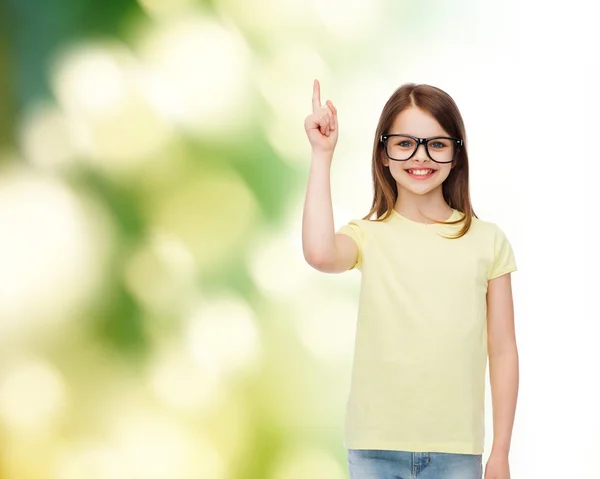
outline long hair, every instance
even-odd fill
[[[449,135],[463,140],[463,145],[458,152],[454,166],[442,184],[443,196],[448,205],[464,214],[463,218],[453,221],[438,221],[422,214],[431,221],[440,224],[456,224],[464,221],[462,228],[453,239],[459,238],[468,232],[472,222],[472,217],[477,217],[471,204],[468,179],[469,175],[466,134],[462,117],[453,99],[444,91],[436,87],[425,84],[405,83],[395,91],[384,106],[375,134],[372,159],[372,175],[374,194],[371,210],[363,219],[368,221],[375,212],[377,221],[383,221],[391,215],[398,196],[397,185],[388,167],[383,165],[384,146],[380,139],[381,134],[388,133],[397,115],[406,109],[415,106],[432,115]]]

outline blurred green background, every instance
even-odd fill
[[[312,79],[321,81],[322,103],[331,98],[339,111],[340,135],[332,178],[336,224],[364,215],[370,205],[370,153],[378,115],[391,92],[406,81],[437,80],[455,66],[453,55],[440,52],[439,38],[448,52],[467,44],[484,29],[470,4],[448,6],[436,2],[262,0],[258,1],[128,0],[3,0],[0,4],[0,475],[1,479],[192,479],[294,479],[347,477],[343,425],[352,356],[359,274],[325,275],[313,271],[302,259],[300,227],[311,150],[302,123],[311,110]]]
[[[341,48],[367,49],[364,40],[383,16],[378,9],[355,2],[343,16],[337,15],[342,3],[157,0],[50,0],[6,0],[1,3],[0,90],[0,475],[2,479],[153,479],[340,478],[347,477],[342,439],[344,411],[352,352],[358,275],[335,279],[315,272],[303,262],[300,238],[301,210],[311,152],[302,123],[311,110],[312,78],[320,78],[324,95],[331,91],[334,73],[356,69],[355,59],[335,54]]]

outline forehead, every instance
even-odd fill
[[[449,136],[433,116],[417,107],[410,107],[397,115],[392,125],[390,133],[403,133],[419,137],[445,136]]]

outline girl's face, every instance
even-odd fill
[[[384,150],[382,150],[383,164],[390,169],[391,174],[398,185],[398,189],[403,188],[417,195],[425,195],[439,188],[448,176],[455,163],[438,163],[429,158],[425,149],[425,145],[419,145],[417,152],[407,161],[395,161],[388,158]],[[411,107],[398,114],[389,132],[385,133],[405,134],[421,138],[426,138],[438,136],[451,136],[444,130],[433,116],[416,107]],[[407,170],[430,169],[435,170],[432,176],[414,178]]]

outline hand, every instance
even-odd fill
[[[338,131],[337,110],[329,99],[326,103],[326,106],[321,106],[320,93],[320,84],[315,78],[313,86],[312,109],[313,113],[306,117],[304,124],[306,132],[312,147],[313,151],[333,153],[338,139]]]
[[[510,472],[509,467],[508,454],[502,453],[494,453],[493,450],[488,459],[485,469],[484,479],[510,479]]]

